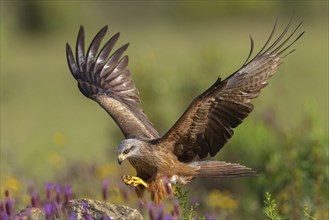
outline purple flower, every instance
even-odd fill
[[[88,204],[85,202],[82,203],[82,204],[84,211],[83,216],[85,220],[92,220],[92,218],[88,212]]]
[[[82,206],[84,210],[84,211],[83,215],[85,220],[92,220],[92,218],[90,214],[88,212],[89,206],[88,208],[88,203],[85,201],[82,202]]]
[[[89,207],[88,208],[88,203],[85,201],[83,201],[82,204],[83,209],[86,211],[87,211]]]
[[[49,216],[52,212],[52,205],[49,203],[45,203],[44,205],[44,209],[47,216],[47,213]]]
[[[148,207],[149,213],[149,217],[151,220],[155,220],[156,219],[154,210],[154,206],[151,204],[149,204]]]
[[[87,213],[83,213],[85,214],[83,215],[85,220],[93,220],[92,216]]]
[[[73,211],[70,215],[70,220],[76,220],[77,218],[77,214],[74,212]]]
[[[164,180],[165,184],[165,188],[168,195],[172,195],[171,183],[169,181],[167,176],[165,176]]]
[[[9,193],[9,192],[7,189],[5,192],[6,199],[5,206],[6,213],[9,217],[13,215],[14,213],[14,199],[10,198]]]
[[[4,204],[4,200],[1,199],[0,202],[0,211],[5,211]]]
[[[56,184],[55,186],[56,196],[56,202],[59,206],[60,205],[62,201],[61,200],[61,191],[60,186]]]
[[[6,212],[5,207],[5,203],[2,199],[0,202],[0,219],[4,219],[5,220],[9,219],[9,218]]]
[[[172,216],[175,217],[175,216],[179,216],[180,212],[179,209],[179,205],[177,200],[175,200],[174,203],[174,208],[172,212]]]
[[[64,191],[64,199],[65,203],[66,203],[73,198],[71,190],[71,186],[70,185],[66,185],[68,186],[65,186]]]
[[[214,220],[217,219],[212,216],[208,215],[204,218],[207,220]]]
[[[157,207],[157,220],[163,220],[164,218],[164,209],[163,205],[161,205]]]
[[[31,203],[32,207],[39,207],[40,205],[40,198],[38,193],[36,192],[32,192],[31,195]]]
[[[172,216],[169,214],[167,214],[164,216],[164,220],[172,220]]]
[[[102,196],[104,201],[108,200],[107,199],[107,195],[109,183],[108,179],[106,179],[103,181]]]
[[[44,205],[45,215],[47,220],[50,219],[52,219],[53,212],[53,208],[51,203],[45,203]]]
[[[112,220],[108,215],[104,214],[103,215],[102,217],[104,217],[101,219],[106,220]]]
[[[26,217],[27,215],[29,220],[30,219],[31,213],[31,207],[27,207],[26,212]],[[20,220],[23,220],[24,218],[24,214],[20,215],[18,215]],[[15,217],[16,219],[16,216]]]
[[[46,196],[47,200],[51,200],[51,193],[52,187],[53,187],[51,183],[47,182],[45,185],[46,191]]]

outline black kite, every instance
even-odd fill
[[[124,183],[134,186],[138,197],[142,197],[146,188],[151,192],[151,199],[158,204],[166,195],[166,184],[186,184],[196,177],[228,177],[251,176],[256,174],[251,169],[241,165],[219,161],[199,161],[209,155],[214,157],[233,134],[233,128],[237,127],[249,114],[254,109],[250,101],[258,96],[262,88],[266,87],[268,78],[274,75],[277,69],[282,62],[283,58],[292,52],[283,53],[302,36],[304,32],[292,39],[302,22],[288,35],[291,20],[287,26],[274,42],[270,43],[276,28],[276,22],[268,39],[262,49],[250,60],[254,46],[253,39],[251,38],[251,47],[249,55],[245,63],[239,69],[224,80],[219,79],[204,92],[195,98],[185,112],[171,129],[161,138],[140,106],[140,101],[137,90],[127,68],[128,62],[128,56],[122,56],[129,44],[126,44],[118,49],[110,56],[109,55],[119,37],[119,32],[109,39],[98,54],[101,42],[107,31],[107,26],[101,29],[93,40],[86,53],[84,46],[84,30],[81,25],[77,39],[75,59],[69,44],[66,45],[66,53],[69,67],[78,84],[80,91],[87,97],[92,99],[105,109],[117,124],[126,138],[118,146],[117,154],[119,163],[127,159],[137,171],[137,177],[123,176]]]

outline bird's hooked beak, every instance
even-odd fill
[[[118,162],[121,166],[122,162],[126,159],[125,158],[123,154],[119,154],[118,157]]]

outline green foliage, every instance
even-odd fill
[[[176,186],[176,191],[175,189],[174,195],[177,199],[179,201],[179,205],[182,211],[182,216],[181,216],[183,220],[194,220],[196,216],[196,211],[199,206],[199,203],[195,203],[189,206],[188,204],[189,204],[188,196],[189,192],[188,190],[183,190],[182,187],[178,186]],[[205,217],[200,217],[197,219],[201,220],[205,219]]]
[[[265,206],[264,208],[264,212],[267,218],[268,218],[271,220],[280,220],[282,219],[279,215],[277,211],[277,205],[275,200],[273,199],[272,198],[270,193],[269,192],[265,192],[265,198],[264,202]],[[303,210],[303,215],[305,220],[316,220],[318,219],[312,216],[311,216],[309,208],[306,205]]]
[[[312,216],[311,216],[309,208],[306,206],[305,206],[303,211],[305,219],[306,220],[317,220],[317,218],[316,218]]]
[[[303,121],[294,133],[279,135],[279,145],[275,151],[268,155],[268,159],[265,163],[265,169],[263,173],[259,178],[262,188],[269,190],[275,195],[281,216],[286,216],[289,218],[300,219],[303,215],[302,209],[306,205],[309,211],[316,219],[323,219],[328,218],[328,199],[323,195],[328,195],[329,191],[325,184],[329,181],[327,166],[328,158],[326,151],[328,140],[328,135],[318,130],[319,126],[316,122],[319,118],[316,114],[306,114]]]
[[[279,220],[282,218],[278,215],[277,210],[277,206],[275,200],[271,198],[271,194],[267,192],[265,194],[265,201],[264,199],[265,207],[264,211],[266,215],[266,217],[267,217],[272,220]]]
[[[175,192],[174,191],[174,196],[178,199],[180,208],[181,208],[182,212],[182,218],[185,220],[189,219],[190,211],[190,209],[188,207],[188,190],[183,190],[181,187],[177,186]]]

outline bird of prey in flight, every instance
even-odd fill
[[[95,101],[106,110],[120,128],[126,138],[118,144],[117,157],[120,165],[126,158],[137,171],[137,176],[123,176],[123,181],[127,184],[134,186],[138,197],[142,197],[146,189],[150,192],[152,201],[158,204],[167,196],[166,186],[174,184],[185,185],[195,178],[200,177],[212,177],[216,178],[227,177],[254,176],[255,172],[243,165],[211,160],[200,160],[208,156],[214,157],[225,144],[233,136],[233,128],[237,127],[249,114],[254,109],[250,101],[258,96],[262,88],[266,86],[269,78],[273,76],[285,57],[293,51],[287,51],[304,33],[295,34],[302,22],[289,32],[292,18],[289,23],[283,31],[276,39],[272,39],[275,33],[277,23],[276,21],[267,41],[258,53],[252,57],[254,46],[254,42],[250,36],[251,48],[247,59],[239,69],[222,81],[220,77],[206,90],[195,98],[183,114],[168,132],[161,137],[140,106],[139,92],[135,86],[128,69],[128,55],[123,55],[129,44],[125,44],[110,55],[111,51],[119,38],[119,32],[109,39],[98,53],[102,41],[107,31],[107,26],[103,27],[94,38],[86,53],[84,46],[84,29],[81,25],[78,35],[76,46],[75,57],[70,46],[66,43],[66,52],[69,68],[76,81],[81,92],[87,97]]]

